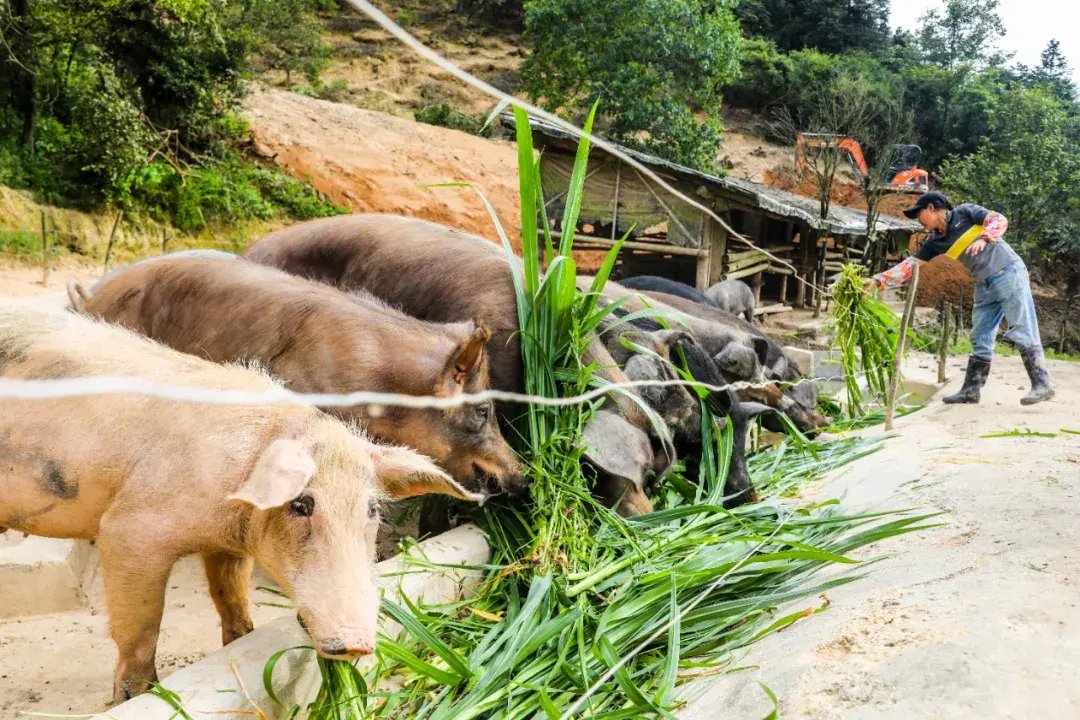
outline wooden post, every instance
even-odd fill
[[[46,228],[46,221],[45,212],[41,211],[41,218],[42,252],[43,274],[42,284],[47,285],[49,277],[49,249],[50,251],[48,236]]]
[[[621,168],[622,163],[618,162],[616,166],[616,178],[614,194],[613,211],[612,223],[611,240],[615,242],[617,234],[618,204],[619,206],[620,192]]]
[[[885,432],[893,430],[896,397],[900,376],[900,371],[907,331],[913,317],[919,273],[919,264],[915,263],[912,269],[912,276],[910,282],[908,295],[903,316],[901,322],[894,360],[893,372],[891,373],[887,401],[885,421]]]
[[[817,234],[818,238],[815,242],[815,247],[820,254],[817,258],[817,270],[815,274],[814,290],[814,308],[813,317],[816,318],[820,317],[824,293],[824,289],[826,270],[828,235],[827,231],[822,231]]]
[[[698,258],[696,268],[695,287],[699,292],[703,292],[709,288],[709,279],[711,263],[708,255]]]
[[[755,305],[760,305],[760,297],[763,278],[763,271],[758,273],[754,276],[753,287],[755,301]]]
[[[111,231],[108,239],[104,262],[104,268],[103,275],[107,273],[115,236],[123,216],[123,209],[120,209]]]
[[[942,330],[938,361],[938,383],[943,384],[946,380],[945,372],[948,353],[951,337],[951,308],[946,301],[945,296],[942,295],[940,303],[940,313]]]
[[[720,281],[723,271],[723,260],[727,250],[727,231],[718,223],[710,217],[706,216],[704,221],[707,223],[705,236],[710,252],[709,287]]]
[[[163,227],[162,230],[162,242],[161,246],[163,256],[167,251],[167,245],[168,239],[167,232],[167,228]]]
[[[780,299],[782,304],[787,304],[787,298],[788,274],[783,274],[781,277],[781,282]]]
[[[1062,319],[1061,332],[1059,340],[1058,349],[1058,353],[1064,353],[1064,349],[1067,335],[1070,309],[1071,309],[1072,302],[1077,296],[1071,296],[1066,293],[1066,297],[1064,313]]]

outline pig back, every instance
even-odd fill
[[[95,538],[102,513],[117,500],[136,504],[147,516],[165,516],[183,506],[183,518],[205,518],[222,508],[199,505],[209,498],[223,498],[222,483],[242,483],[244,470],[271,432],[279,432],[294,420],[303,423],[315,410],[286,406],[241,407],[177,401],[127,394],[107,394],[40,400],[0,399],[0,519],[2,523],[35,534],[58,537]],[[31,380],[109,376],[131,377],[184,387],[265,392],[274,387],[268,376],[239,367],[223,367],[179,353],[131,333],[72,313],[58,312],[26,302],[0,300],[0,374],[4,379]]]
[[[226,261],[180,254],[132,265],[98,287],[85,304],[86,312],[122,325],[184,352],[219,362],[258,361],[299,392],[326,392],[341,388],[421,394],[430,393],[452,352],[469,337],[461,326],[427,323],[393,310],[369,295],[347,295],[336,289],[244,260]]]
[[[491,330],[492,338],[488,346],[492,387],[504,390],[520,390],[523,386],[523,373],[516,333],[518,324],[515,293],[509,263],[501,248],[483,238],[429,222],[406,217],[378,214],[356,214],[317,220],[285,228],[266,235],[245,253],[244,258],[347,290],[364,290],[410,315],[429,321],[447,323],[474,320]]]

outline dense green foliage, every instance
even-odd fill
[[[840,53],[857,50],[873,51],[887,44],[889,40],[889,0],[747,0],[742,0],[736,9],[747,36],[769,38],[784,52],[811,48],[826,53]]]
[[[11,0],[0,4],[0,38],[9,50],[0,60],[0,183],[38,190],[50,201],[91,207],[103,203],[147,209],[176,219],[186,229],[199,228],[209,214],[232,220],[265,216],[283,195],[305,215],[331,210],[275,172],[244,165],[236,148],[246,139],[245,128],[230,116],[255,65],[316,76],[326,58],[314,12],[326,0],[109,0]]]
[[[521,72],[527,94],[547,109],[566,112],[585,109],[600,100],[605,135],[618,142],[696,168],[713,171],[723,128],[720,116],[721,89],[737,76],[741,36],[731,0],[533,0],[526,4],[526,31],[534,47]]]
[[[1080,165],[1080,115],[1072,113],[1051,95],[1039,88],[997,86],[987,89],[986,137],[975,153],[946,160],[940,172],[944,188],[955,197],[972,200],[1003,213],[1010,221],[1008,237],[1012,245],[1034,262],[1051,258],[1074,269],[1080,264]]]

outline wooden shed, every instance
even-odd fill
[[[629,231],[612,278],[652,274],[679,280],[703,290],[722,279],[743,279],[753,286],[762,310],[805,305],[814,301],[813,292],[805,283],[788,282],[793,271],[728,234],[714,219],[655,185],[638,171],[602,149],[592,147],[574,244],[576,250],[604,250]],[[639,152],[626,152],[685,194],[712,209],[738,233],[797,268],[799,275],[820,285],[821,252],[825,252],[824,279],[837,272],[845,261],[861,260],[868,248],[865,211],[833,205],[825,223],[819,218],[818,201],[748,180],[710,175]],[[535,147],[541,151],[540,169],[546,211],[557,237],[575,157],[578,138],[544,121],[531,119]],[[893,249],[907,248],[912,234],[923,230],[916,222],[880,215],[875,225],[880,239]]]

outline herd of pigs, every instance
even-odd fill
[[[284,403],[256,407],[186,402],[129,393],[81,397],[0,400],[0,529],[53,537],[97,540],[117,660],[113,700],[121,703],[156,678],[155,653],[169,572],[181,555],[201,554],[226,644],[252,630],[248,594],[253,562],[257,560],[292,598],[319,654],[344,660],[373,652],[379,599],[372,575],[382,502],[429,493],[472,501],[525,489],[521,466],[499,429],[511,408],[476,402],[444,410],[357,406],[327,411]],[[58,311],[23,300],[0,301],[0,376],[7,381],[127,375],[194,389],[265,391],[280,383],[297,392],[336,393],[364,390],[444,397],[495,389],[521,392],[524,386],[510,259],[486,239],[415,219],[385,215],[350,215],[299,224],[267,235],[241,257],[213,251],[179,252],[137,262],[108,275],[92,288],[69,284],[70,311]],[[755,387],[716,393],[736,440],[727,485],[729,507],[755,500],[742,449],[751,417],[777,429],[782,411],[804,432],[824,425],[814,383],[805,382],[777,345],[747,321],[717,307],[726,297],[696,298],[691,288],[659,279],[638,279],[640,291],[609,282],[599,302],[624,301],[609,320],[651,306],[680,319],[668,329],[651,319],[635,320],[630,332],[599,332],[585,351],[607,381],[674,379],[671,358],[684,356],[695,377],[717,385],[749,380]],[[685,386],[651,386],[612,395],[585,429],[586,459],[595,472],[597,497],[627,516],[652,510],[645,491],[671,467],[679,452],[691,459],[700,440],[700,406]],[[652,421],[641,405],[653,408],[669,430]]]

